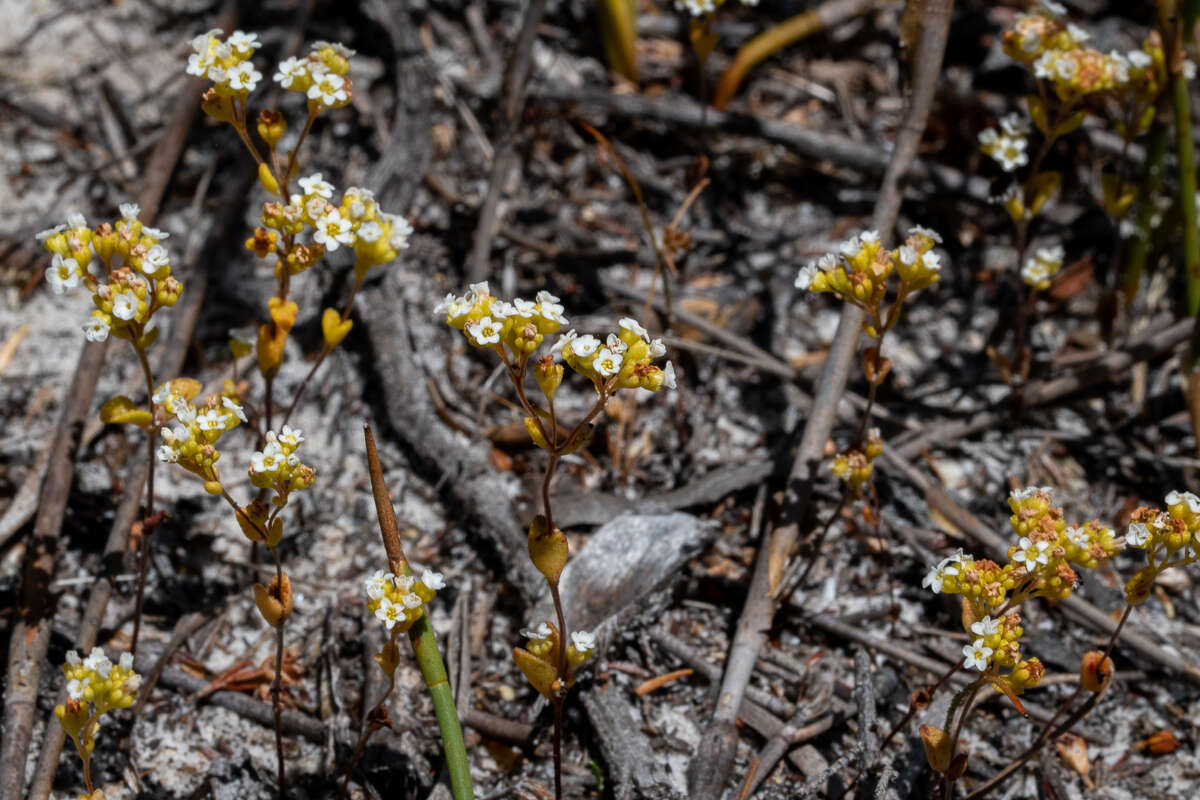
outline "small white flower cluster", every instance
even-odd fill
[[[1015,113],[1011,113],[1000,119],[1000,130],[988,128],[978,133],[978,139],[982,152],[997,161],[1005,172],[1012,172],[1028,163],[1027,147],[1030,128],[1028,121],[1023,117]]]
[[[399,632],[405,632],[423,614],[422,606],[433,599],[435,592],[445,589],[446,581],[441,573],[426,569],[419,580],[410,575],[399,575],[381,570],[377,571],[364,581],[364,590],[368,599],[368,610],[391,632],[399,625]]]
[[[173,305],[182,290],[182,284],[171,276],[169,253],[162,243],[169,233],[142,224],[137,218],[140,208],[134,203],[120,204],[121,219],[114,225],[105,222],[94,230],[88,227],[86,218],[78,212],[68,213],[66,222],[38,233],[35,237],[52,256],[51,265],[45,272],[45,280],[54,294],[62,295],[82,285],[93,293],[94,310],[82,327],[87,341],[104,342],[115,325],[139,336],[143,325],[160,307]]]
[[[1021,270],[1021,278],[1028,285],[1036,289],[1043,290],[1049,287],[1053,278],[1059,271],[1063,265],[1065,254],[1064,248],[1060,245],[1050,247],[1040,248],[1031,256],[1027,258]]]
[[[365,188],[352,186],[345,190],[338,206],[331,203],[336,187],[324,180],[321,172],[298,179],[301,192],[290,194],[287,206],[271,203],[264,206],[263,222],[267,227],[289,233],[298,233],[308,224],[312,229],[312,242],[322,246],[325,252],[334,252],[344,245],[355,250],[358,265],[364,268],[392,261],[409,246],[409,239],[413,231],[411,224],[402,216],[381,211],[372,192]]]
[[[213,82],[218,93],[244,95],[254,90],[263,76],[255,68],[250,58],[261,45],[257,34],[237,30],[224,41],[219,38],[223,32],[220,28],[192,38],[191,45],[193,52],[189,57],[186,72],[191,75],[206,78]]]
[[[133,656],[127,652],[123,653],[115,666],[101,647],[94,647],[86,659],[81,659],[77,651],[68,651],[63,669],[67,680],[67,695],[74,702],[96,704],[98,714],[111,707],[126,707],[140,687],[141,677],[133,673]]]
[[[158,388],[152,397],[152,402],[157,406],[161,406],[169,418],[175,422],[160,429],[161,444],[157,453],[159,460],[168,463],[180,463],[187,467],[197,466],[204,462],[214,463],[220,457],[212,447],[224,433],[247,421],[243,407],[229,396],[211,396],[202,409],[195,406],[186,398],[174,392],[169,382]]]
[[[292,57],[281,61],[273,79],[285,89],[306,94],[310,108],[333,108],[348,104],[352,94],[351,82],[346,76],[349,70],[349,59],[355,51],[339,43],[317,42],[312,45],[311,52],[304,58]]]
[[[571,646],[580,654],[585,654],[595,650],[596,638],[594,633],[585,631],[572,631],[569,637]],[[521,635],[527,639],[532,644],[543,644],[550,641],[553,633],[548,623],[543,622],[534,628],[525,628],[520,631]]]

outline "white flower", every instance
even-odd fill
[[[422,573],[421,581],[426,587],[434,591],[439,591],[445,588],[446,584],[443,574],[427,569]]]
[[[253,63],[247,60],[239,63],[229,69],[227,74],[228,84],[233,90],[250,92],[254,90],[263,76],[254,67]]]
[[[1037,78],[1048,79],[1053,78],[1055,71],[1055,63],[1057,59],[1056,52],[1052,50],[1047,50],[1033,63],[1034,73]]]
[[[1186,503],[1189,509],[1193,513],[1200,513],[1200,498],[1190,492],[1185,492],[1171,491],[1165,498],[1166,505],[1173,506]]]
[[[375,612],[374,616],[382,622],[390,632],[397,622],[404,618],[403,608],[386,597],[381,597],[379,600],[379,605]]]
[[[370,221],[361,224],[357,232],[357,236],[360,241],[371,243],[378,241],[383,232],[383,228],[375,221]],[[452,294],[447,297],[454,298]]]
[[[206,74],[207,78],[214,83],[219,84],[225,84],[228,80],[228,72],[226,68],[218,64],[214,64],[208,67]]]
[[[81,665],[82,662],[77,651],[72,650],[67,652],[65,658],[68,665],[77,667]]]
[[[170,236],[169,232],[156,228],[147,226],[143,226],[141,231],[143,236],[148,236],[158,241],[167,239]]]
[[[285,89],[290,88],[294,80],[306,77],[308,73],[307,66],[307,60],[294,57],[291,57],[279,63],[278,70],[272,78],[281,85]]]
[[[543,622],[537,628],[529,629],[523,629],[520,631],[521,635],[533,641],[545,641],[552,637],[552,632],[547,622]]]
[[[318,219],[315,226],[316,230],[313,236],[314,241],[324,245],[327,251],[333,252],[342,244],[352,244],[354,240],[354,235],[351,229],[351,222],[343,218],[337,209],[333,209]]]
[[[863,248],[859,236],[855,236],[842,242],[839,246],[839,251],[847,257],[853,257]]]
[[[1049,547],[1049,543],[1045,541],[1032,542],[1028,537],[1023,537],[1018,541],[1019,549],[1014,552],[1012,559],[1015,563],[1023,564],[1027,570],[1032,571],[1037,569],[1039,565],[1045,565],[1048,561],[1048,557],[1045,552]]]
[[[547,292],[541,291],[536,296],[540,315],[544,320],[556,323],[560,325],[565,325],[568,321],[564,314],[564,306],[559,303],[557,298]]]
[[[989,660],[995,650],[985,646],[982,639],[978,639],[974,643],[964,646],[962,651],[965,657],[964,666],[968,669],[976,669],[982,672],[987,669]]]
[[[908,245],[904,245],[899,248],[898,253],[901,263],[910,266],[914,265],[920,255],[916,249]]]
[[[559,337],[551,347],[551,354],[559,354],[565,347],[573,342],[577,338],[577,334],[575,330],[571,329],[559,336]]]
[[[298,179],[304,195],[316,195],[327,199],[332,197],[334,189],[332,185],[322,179],[322,173],[318,172],[306,177]]]
[[[1019,489],[1015,489],[1010,492],[1010,498],[1018,502],[1035,497],[1039,493],[1045,494],[1049,498],[1053,490],[1052,487],[1036,487],[1032,486]]]
[[[1134,547],[1140,548],[1145,546],[1150,539],[1151,533],[1147,525],[1141,522],[1134,522],[1129,525],[1125,537],[1126,543]]]
[[[1090,542],[1090,537],[1086,529],[1081,526],[1068,526],[1065,531],[1065,535],[1068,541],[1078,547],[1085,548],[1089,546]]]
[[[140,212],[140,206],[136,203],[123,203],[119,205],[119,211],[123,219],[128,220],[136,220],[138,215]]]
[[[1002,136],[997,141],[995,151],[991,154],[993,159],[997,161],[1005,172],[1011,172],[1028,163],[1028,156],[1026,152],[1027,141],[1024,137]]]
[[[941,244],[943,240],[940,234],[933,230],[922,226],[913,226],[908,231],[908,236],[923,236],[928,238],[936,244]]]
[[[996,129],[992,128],[988,128],[981,131],[977,136],[977,140],[982,147],[990,147],[995,145],[999,135]]]
[[[584,631],[573,631],[570,635],[571,644],[574,646],[575,650],[581,654],[595,649],[595,636],[593,633]]]
[[[219,431],[224,430],[224,417],[217,409],[208,409],[197,416],[197,426],[202,431]]]
[[[411,224],[403,217],[396,215],[384,215],[391,227],[388,244],[393,250],[400,251],[408,248],[409,244],[409,238],[413,232]]]
[[[133,669],[133,655],[129,652],[123,652],[119,659],[119,664],[122,670],[128,671]]]
[[[326,48],[332,49],[335,53],[343,58],[348,59],[356,54],[356,51],[339,42],[330,42],[319,40],[311,43],[310,47],[313,52],[318,52]]]
[[[800,269],[795,279],[794,284],[795,288],[808,291],[819,272],[815,262],[810,262]]]
[[[246,423],[248,420],[243,407],[228,397],[222,397],[222,406],[234,414],[242,423]],[[285,432],[289,429],[285,424],[284,430]]]
[[[94,342],[102,342],[106,340],[108,336],[110,328],[108,321],[99,316],[92,316],[82,326],[86,340]]]
[[[257,474],[271,473],[277,471],[284,462],[282,449],[276,439],[269,439],[263,450],[254,453],[251,458],[251,471]]]
[[[444,298],[435,305],[432,312],[436,316],[440,316],[447,313],[455,304],[459,302],[459,298],[452,293],[447,293]]]
[[[511,306],[514,316],[518,316],[527,319],[532,319],[537,312],[537,308],[536,303],[522,298],[514,298]]]
[[[561,302],[560,298],[545,290],[541,290],[536,293],[535,300],[540,304],[557,304]]]
[[[178,451],[169,445],[163,444],[158,448],[157,455],[158,459],[165,463],[177,463],[179,459],[179,455]]]
[[[630,330],[642,339],[648,339],[648,331],[642,325],[632,318],[626,317],[619,320],[619,326],[623,329]]]
[[[989,616],[975,622],[971,626],[971,632],[980,637],[985,638],[995,635],[999,632],[1000,620],[993,617]]]
[[[491,317],[486,316],[475,322],[466,326],[466,330],[478,345],[482,346],[499,342],[502,325],[501,321],[493,321]]]
[[[600,341],[591,335],[585,335],[574,339],[570,342],[571,352],[577,356],[585,358],[595,353],[600,346]]]
[[[64,258],[58,254],[53,255],[51,265],[45,272],[45,278],[54,294],[61,295],[79,285],[80,278],[77,259],[71,258]]]
[[[1072,23],[1067,25],[1067,32],[1071,39],[1077,44],[1081,44],[1087,42],[1091,37],[1087,31]]]
[[[1032,31],[1025,32],[1020,44],[1022,51],[1026,53],[1035,53],[1042,47],[1042,38],[1039,33]]]
[[[169,254],[167,248],[160,244],[155,244],[149,248],[142,260],[142,271],[146,274],[152,274],[157,272],[169,264]]]
[[[623,358],[622,354],[613,352],[606,347],[601,349],[596,355],[592,363],[593,368],[597,373],[606,378],[616,374],[620,371]]]
[[[257,33],[246,33],[240,30],[236,30],[226,41],[235,53],[242,55],[248,55],[261,46]]]
[[[53,236],[68,229],[66,224],[60,224],[48,229],[39,232],[34,236],[37,242],[41,243]]]
[[[98,674],[103,678],[107,679],[111,673],[112,663],[107,657],[102,648],[98,647],[94,647],[89,655],[83,662],[84,667]]]
[[[132,320],[137,315],[138,307],[138,302],[137,297],[132,291],[125,291],[115,296],[113,300],[111,313],[119,319],[127,321]]]
[[[68,682],[67,687],[68,696],[75,701],[82,701],[84,698],[84,693],[90,682],[90,678],[81,679],[73,679]]]
[[[1141,69],[1149,67],[1153,62],[1152,57],[1147,53],[1141,50],[1133,50],[1128,53],[1127,58],[1131,66]]]
[[[512,303],[494,298],[488,305],[491,315],[498,321],[505,320],[518,314],[516,308]]]
[[[1064,15],[1067,13],[1067,9],[1060,3],[1056,2],[1053,0],[1043,0],[1042,4],[1042,8],[1054,15]]]
[[[818,267],[827,272],[833,272],[840,266],[839,257],[831,253],[827,253],[818,260]]]
[[[410,593],[403,596],[401,602],[405,608],[412,609],[420,607],[423,602],[419,596],[414,593]]]
[[[307,96],[310,100],[314,100],[326,106],[331,106],[340,102],[345,102],[348,98],[345,88],[345,80],[340,76],[333,73],[328,73],[313,77],[317,80],[307,89]]]
[[[1029,121],[1021,115],[1016,113],[1010,113],[1001,118],[1000,123],[1002,131],[1009,136],[1019,137],[1023,137],[1030,133],[1030,128]]]
[[[364,580],[364,589],[366,594],[370,600],[377,600],[385,596],[387,592],[386,588],[388,583],[394,576],[392,573],[378,570],[370,577]]]
[[[667,351],[667,349],[661,338],[657,338],[650,341],[648,349],[648,352],[651,359],[656,359],[665,355]]]
[[[302,429],[292,427],[284,424],[277,438],[280,443],[285,446],[293,449],[305,440],[302,434]]]
[[[935,272],[940,272],[941,267],[939,254],[934,252],[926,252],[921,259],[924,267],[929,270]]]
[[[1055,65],[1055,74],[1058,79],[1064,81],[1069,81],[1075,77],[1078,69],[1078,65],[1074,59],[1065,56],[1056,60]]]
[[[879,235],[877,231],[873,230],[867,230],[860,234],[860,238],[863,245],[875,244],[879,242]]]
[[[620,337],[611,333],[607,335],[605,343],[608,349],[614,353],[623,353],[628,350],[628,346]]]
[[[674,366],[672,362],[667,362],[663,368],[664,380],[663,384],[667,389],[676,390],[676,374]]]
[[[1045,263],[1033,257],[1029,257],[1026,261],[1020,273],[1023,281],[1030,286],[1036,287],[1049,281],[1052,276],[1051,272]]]
[[[481,298],[490,296],[490,291],[488,281],[482,281],[468,286],[468,290],[464,297],[473,305],[478,302]]]

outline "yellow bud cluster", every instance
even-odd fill
[[[188,379],[176,379],[157,388],[152,398],[158,418],[164,423],[160,430],[162,444],[157,452],[159,460],[168,463],[176,463],[210,483],[219,481],[216,464],[221,456],[215,445],[224,433],[247,421],[245,413],[234,394],[212,394],[198,407],[191,402],[200,389],[199,383]]]
[[[380,570],[364,581],[364,587],[368,602],[368,611],[379,620],[393,634],[406,632],[423,614],[423,605],[432,601],[437,591],[446,586],[443,574],[426,570],[418,580],[411,575],[398,575]]]
[[[651,362],[665,355],[666,347],[660,339],[650,339],[645,328],[631,318],[622,318],[619,323],[619,333],[610,333],[603,341],[590,335],[578,336],[573,329],[562,335],[553,348],[575,372],[591,380],[597,391],[610,393],[621,388],[640,388],[655,392],[676,387],[674,367],[670,362],[660,368]]]
[[[286,504],[289,492],[307,489],[315,482],[315,469],[302,463],[296,451],[300,443],[304,441],[301,430],[284,425],[279,433],[267,431],[265,447],[251,456],[249,475],[251,482],[258,489],[275,489],[277,496],[273,502],[280,507]]]
[[[873,428],[868,433],[867,438],[862,450],[852,449],[836,456],[831,466],[833,474],[849,486],[854,493],[858,493],[870,478],[873,471],[873,461],[883,452],[883,444],[877,428]]]
[[[902,292],[909,292],[928,287],[939,280],[941,266],[939,255],[932,250],[942,239],[935,231],[921,227],[915,227],[910,230],[904,243],[893,250],[883,250],[877,231],[866,231],[842,243],[838,253],[828,253],[800,270],[795,281],[796,288],[816,292],[829,292],[877,316],[888,290],[887,279],[894,271],[900,276]]]
[[[1051,506],[1050,489],[1033,487],[1013,491],[1009,496],[1010,524],[1020,541],[1008,549],[1009,562],[1002,566],[990,560],[977,560],[961,551],[930,569],[922,584],[936,593],[962,594],[962,626],[973,641],[963,649],[966,666],[994,676],[997,687],[1013,698],[1039,681],[1044,670],[1036,659],[1022,660],[1019,640],[1023,633],[1017,608],[1030,597],[1062,598],[1071,594],[1079,579],[1071,565],[1095,568],[1120,548],[1111,530],[1094,521],[1071,527],[1065,523],[1061,508]],[[1013,671],[1001,676],[996,670],[1008,667]],[[1200,512],[1200,498],[1195,503]]]
[[[124,653],[115,665],[108,659],[102,648],[96,647],[86,659],[81,659],[76,651],[69,651],[62,669],[67,682],[67,701],[55,708],[55,713],[65,731],[75,741],[77,748],[85,758],[94,748],[94,735],[99,726],[99,718],[108,711],[130,707],[133,703],[141,683],[141,677],[134,672],[132,654]]]
[[[1145,550],[1148,564],[1126,585],[1126,600],[1131,604],[1138,604],[1148,599],[1151,587],[1159,574],[1172,567],[1197,562],[1200,558],[1200,498],[1190,492],[1173,491],[1165,497],[1166,511],[1142,506],[1133,512],[1124,540],[1126,545]]]
[[[556,626],[549,622],[544,622],[535,628],[521,630],[522,634],[527,640],[524,648],[513,648],[514,660],[534,688],[549,699],[571,687],[575,681],[575,672],[594,655],[596,643],[594,634],[582,631],[572,631],[566,650],[565,681],[559,673],[558,662],[560,647],[560,634]]]
[[[171,273],[170,256],[162,242],[169,234],[142,224],[137,218],[140,208],[135,204],[121,204],[122,218],[114,224],[105,222],[91,230],[81,214],[70,214],[66,223],[38,234],[37,238],[53,257],[44,277],[54,294],[63,294],[82,284],[92,292],[94,310],[83,327],[87,340],[104,341],[110,334],[147,347],[151,340],[147,327],[153,315],[162,308],[175,305],[184,287]]]

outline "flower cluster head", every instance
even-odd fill
[[[340,43],[314,42],[305,58],[291,57],[281,62],[273,79],[287,90],[302,93],[306,96],[310,111],[314,111],[345,106],[351,101],[352,87],[348,74],[350,70],[349,58],[356,52]]]
[[[335,187],[323,179],[322,173],[315,173],[298,180],[300,191],[290,194],[287,202],[273,201],[264,203],[260,225],[246,242],[246,247],[260,258],[275,256],[277,273],[286,268],[290,275],[299,274],[315,264],[324,254],[346,247],[354,251],[356,257],[355,270],[360,277],[371,267],[393,261],[407,248],[413,229],[405,218],[380,210],[372,192],[362,187],[348,187],[334,204]],[[267,188],[278,195],[278,186],[272,178],[267,180]],[[309,241],[302,243],[295,236],[307,230],[310,234]],[[284,240],[292,243],[288,249],[283,246]]]
[[[965,667],[998,675],[997,669],[1010,668],[1012,672],[1002,677],[1005,686],[1016,694],[1039,680],[1043,669],[1036,659],[1022,660],[1019,641],[1022,631],[1018,609],[1024,601],[1036,597],[1060,599],[1070,595],[1079,580],[1073,566],[1095,568],[1121,548],[1110,529],[1094,521],[1068,526],[1060,508],[1053,506],[1049,488],[1031,487],[1013,491],[1009,496],[1010,524],[1019,541],[1008,549],[1008,563],[1002,565],[987,559],[977,559],[960,551],[931,568],[922,585],[936,593],[960,594],[963,598],[963,625],[972,642],[963,649]]]
[[[282,506],[290,492],[303,490],[312,485],[316,478],[315,469],[302,463],[296,451],[304,438],[301,430],[284,425],[279,432],[268,431],[263,449],[252,454],[249,470],[250,482],[259,489],[272,488],[279,494]]]
[[[1126,599],[1131,605],[1143,603],[1148,598],[1153,581],[1165,570],[1175,566],[1193,563],[1200,559],[1200,497],[1190,492],[1171,491],[1165,498],[1166,510],[1141,506],[1135,510],[1124,538],[1125,544],[1145,551],[1148,564],[1126,584]]]
[[[939,280],[941,267],[940,256],[932,249],[943,240],[935,231],[918,226],[910,229],[904,243],[891,250],[883,250],[877,231],[866,231],[842,243],[836,253],[829,253],[802,268],[795,279],[796,288],[816,292],[829,292],[876,315],[887,293],[887,279],[895,271],[901,280],[901,291],[905,293],[928,287]]]
[[[548,698],[553,698],[555,694],[570,688],[575,683],[575,672],[595,654],[596,640],[594,633],[583,631],[571,631],[566,650],[566,682],[564,686],[558,675],[558,662],[560,647],[560,635],[556,626],[548,621],[521,631],[521,635],[526,639],[525,647],[513,649],[514,659],[535,689]]]
[[[130,707],[134,701],[142,680],[134,671],[132,654],[124,653],[116,664],[110,661],[101,647],[95,647],[84,660],[76,651],[69,651],[62,669],[67,682],[67,701],[56,707],[55,712],[65,731],[71,736],[82,756],[90,755],[95,743],[94,735],[99,726],[99,718],[108,711]]]
[[[724,4],[725,0],[674,0],[674,5],[677,11],[685,12],[694,17],[704,17],[714,14],[719,6]],[[745,6],[754,7],[758,6],[759,0],[741,0],[741,4]]]
[[[1165,66],[1160,76],[1155,63],[1162,64],[1162,49],[1157,36],[1147,39],[1142,49],[1123,53],[1113,50],[1106,54],[1087,46],[1090,36],[1085,30],[1064,20],[1065,8],[1056,2],[1046,2],[1034,13],[1019,16],[1011,29],[1003,34],[1003,47],[1008,56],[1032,69],[1036,77],[1045,81],[1052,87],[1059,99],[1064,101],[1103,91],[1130,92],[1153,95],[1165,81]]]
[[[53,292],[61,295],[82,285],[92,292],[94,310],[82,327],[88,341],[105,341],[110,334],[147,346],[154,332],[146,327],[156,312],[177,302],[184,285],[171,275],[170,255],[162,242],[170,236],[166,232],[144,225],[138,220],[139,206],[130,203],[120,205],[121,220],[89,228],[83,214],[70,213],[65,223],[37,234],[37,239],[53,257],[44,278]]]
[[[1059,271],[1063,265],[1065,253],[1061,244],[1050,247],[1040,248],[1032,255],[1027,258],[1021,270],[1021,277],[1024,282],[1031,287],[1038,290],[1045,290],[1049,287],[1053,278]]]
[[[437,592],[446,587],[444,576],[440,573],[425,569],[419,580],[411,575],[400,575],[380,570],[364,581],[364,587],[368,602],[368,611],[379,620],[392,635],[406,632],[423,615],[423,604],[431,602]]]
[[[224,41],[220,38],[223,33],[222,29],[214,29],[191,39],[192,53],[189,57],[186,72],[191,75],[208,79],[213,82],[213,90],[217,95],[227,97],[236,95],[243,98],[256,88],[263,75],[255,69],[251,57],[261,45],[257,34],[237,30]]]
[[[999,128],[986,128],[977,135],[981,151],[996,161],[1005,172],[1012,172],[1028,163],[1028,138],[1030,127],[1028,120],[1016,113],[1011,113],[1001,118]]]
[[[215,446],[224,433],[247,421],[246,413],[232,392],[210,394],[199,406],[192,402],[201,388],[199,382],[189,379],[175,379],[158,387],[152,397],[155,410],[155,420],[161,422],[160,435],[162,442],[158,451],[159,460],[168,463],[176,463],[208,482],[219,481],[216,464],[221,455]]]
[[[508,365],[523,365],[549,334],[557,332],[567,324],[559,298],[545,291],[539,291],[533,300],[517,298],[510,302],[492,297],[487,281],[471,285],[462,297],[450,293],[434,307],[434,314],[444,315],[447,323],[462,332],[473,346],[495,350]],[[610,333],[603,339],[570,330],[560,336],[552,347],[573,370],[593,381],[598,392],[610,393],[621,388],[642,388],[652,391],[675,387],[674,367],[669,363],[661,368],[651,362],[666,354],[666,347],[660,339],[651,340],[644,326],[630,318],[623,318],[619,324],[619,333]],[[562,369],[549,354],[535,363],[535,376],[547,397],[551,397],[562,379]]]
[[[873,428],[868,432],[865,444],[861,450],[854,448],[836,456],[831,466],[833,474],[849,486],[856,495],[868,481],[873,471],[873,462],[883,450],[883,445],[878,428]]]

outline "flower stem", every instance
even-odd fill
[[[143,517],[139,546],[138,569],[138,579],[135,602],[134,625],[130,649],[131,654],[136,655],[143,610],[145,585],[149,558],[149,543],[154,529],[154,481],[156,462],[155,446],[157,434],[153,424],[146,430],[147,442],[147,474],[145,511]],[[135,345],[135,350],[146,384],[147,404],[153,416],[153,404],[154,384],[151,369],[144,348]]]

